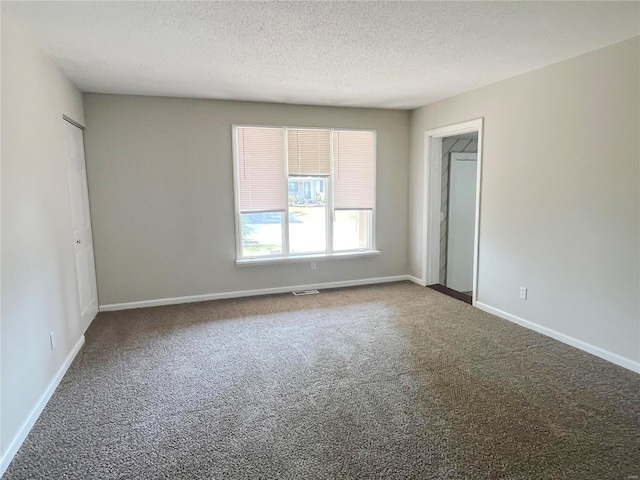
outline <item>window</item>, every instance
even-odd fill
[[[340,254],[351,254],[374,251],[375,162],[375,132],[363,130],[321,129],[274,127],[233,126],[237,236],[237,260],[281,259]]]

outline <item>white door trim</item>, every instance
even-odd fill
[[[472,302],[475,306],[477,298],[480,219],[480,210],[482,166],[483,118],[477,119],[425,131],[424,136],[423,190],[422,249],[422,279],[425,285],[435,284],[439,283],[440,243],[441,175],[442,139],[445,137],[474,132],[478,133],[476,202],[474,246],[473,285],[473,295]]]

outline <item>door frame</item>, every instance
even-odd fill
[[[439,284],[440,256],[440,229],[441,195],[442,155],[442,139],[446,137],[477,132],[478,136],[475,219],[474,244],[472,305],[476,304],[477,297],[478,279],[479,237],[480,228],[482,163],[483,150],[483,117],[472,120],[425,131],[424,136],[423,193],[422,270],[422,278],[426,285]]]

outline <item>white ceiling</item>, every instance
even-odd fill
[[[640,2],[207,2],[97,2],[2,2],[2,12],[31,33],[81,91],[92,92],[248,100],[303,104],[394,108],[414,108],[566,59],[640,34]]]

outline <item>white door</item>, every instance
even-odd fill
[[[98,312],[98,302],[94,258],[87,182],[85,158],[83,139],[83,130],[64,120],[65,132],[68,150],[69,166],[68,178],[70,187],[72,222],[73,229],[80,308],[83,325],[87,328]]]
[[[460,292],[471,292],[473,287],[474,246],[475,230],[477,167],[477,154],[470,154],[451,154],[450,171],[447,258],[446,286]]]

